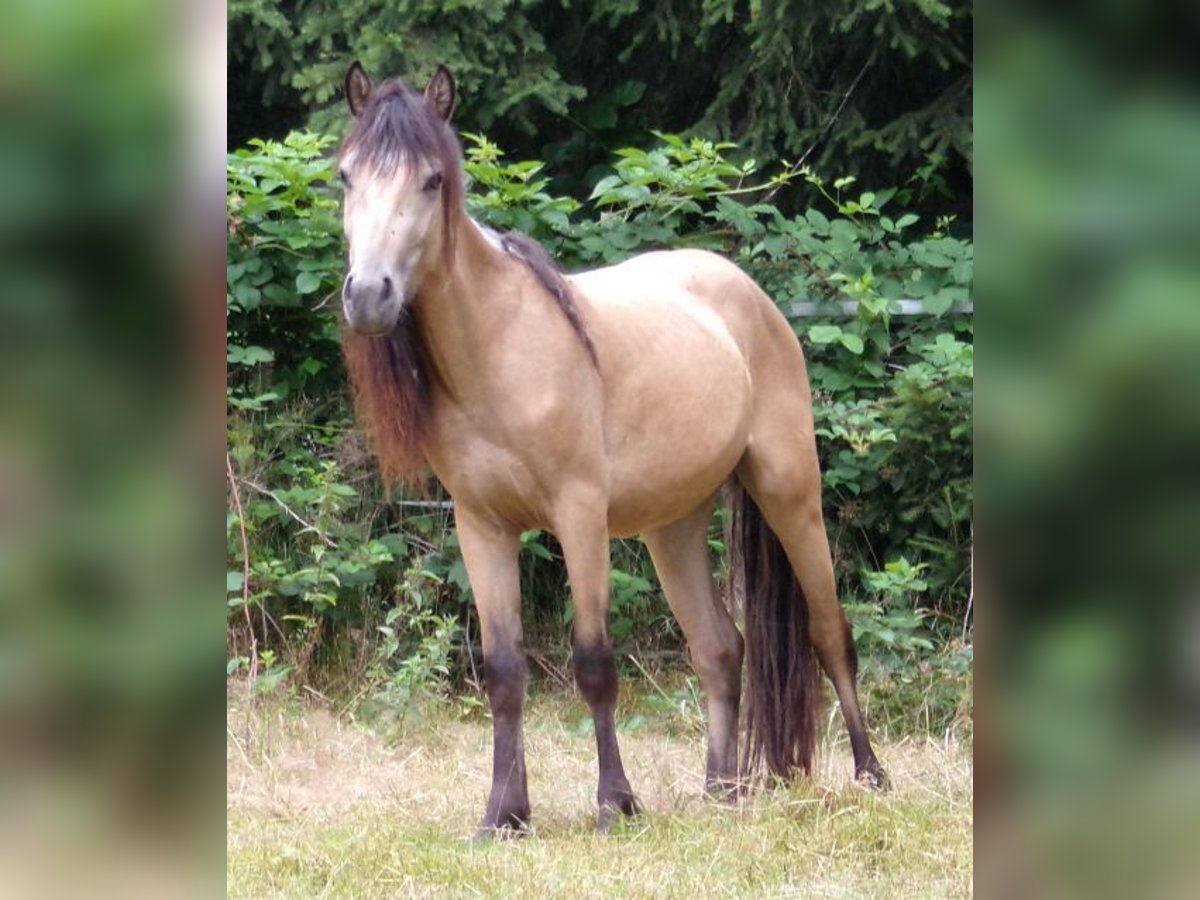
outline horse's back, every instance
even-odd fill
[[[691,301],[708,304],[720,297],[728,297],[730,287],[736,293],[757,286],[738,267],[726,258],[706,250],[692,249],[647,251],[620,263],[569,275],[569,279],[581,288],[590,302],[602,307],[631,300],[650,300],[656,295],[678,298],[685,293]]]
[[[614,533],[637,533],[687,514],[719,487],[744,454],[754,414],[755,382],[761,378],[758,358],[773,347],[789,344],[803,372],[795,339],[771,301],[748,276],[726,259],[702,250],[648,252],[617,265],[570,276],[581,295],[587,324],[597,348],[605,395],[605,434],[611,481],[610,524]]]
[[[629,329],[654,329],[672,324],[675,328],[699,327],[709,331],[721,331],[737,343],[744,358],[762,352],[764,341],[781,343],[786,352],[796,349],[796,341],[787,323],[766,293],[745,273],[727,258],[698,248],[647,252],[618,264],[568,276],[582,291],[598,322],[614,321]]]

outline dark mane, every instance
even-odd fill
[[[462,154],[460,145],[451,127],[429,107],[423,96],[398,79],[389,79],[375,88],[342,146],[341,157],[354,155],[383,175],[391,175],[404,165],[419,161],[432,161],[443,174],[441,193],[446,264],[453,259],[454,222],[462,208],[463,198]]]
[[[396,482],[419,485],[426,462],[425,451],[430,419],[431,401],[426,352],[415,316],[405,308],[392,332],[384,337],[367,337],[343,328],[342,347],[353,392],[356,418],[367,434],[370,447],[378,459],[382,481],[387,488]]]
[[[594,345],[579,312],[566,280],[547,252],[537,241],[519,232],[509,232],[500,237],[501,245],[506,252],[526,265],[546,291],[550,293],[567,319],[594,365],[599,365]]]

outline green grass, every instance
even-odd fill
[[[605,835],[594,834],[595,756],[582,705],[560,694],[536,693],[527,705],[526,743],[535,833],[522,841],[487,845],[469,843],[490,783],[490,725],[478,712],[463,719],[447,708],[387,745],[369,730],[320,707],[246,701],[241,690],[230,693],[228,739],[228,894],[232,897],[560,896],[573,897],[953,897],[971,894],[972,821],[970,752],[950,742],[911,739],[884,743],[878,749],[895,785],[891,793],[877,797],[855,786],[841,726],[829,729],[812,779],[785,789],[760,790],[735,809],[702,798],[704,745],[697,728],[681,728],[669,712],[644,712],[644,701],[627,688],[626,732],[620,737],[627,770],[647,813]]]

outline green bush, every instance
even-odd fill
[[[369,702],[362,707],[363,715],[388,731],[401,729],[408,719],[420,719],[424,706],[445,699],[451,679],[452,656],[461,628],[457,615],[438,614],[439,588],[444,582],[438,575],[420,567],[421,560],[418,556],[412,567],[404,573],[396,592],[397,604],[388,611],[378,629],[381,637],[367,678],[374,687]]]
[[[337,319],[314,310],[314,302],[338,288],[343,267],[339,199],[328,187],[333,165],[323,154],[334,142],[334,138],[295,132],[282,143],[254,140],[250,146],[230,155],[227,167],[227,286],[229,401],[232,410],[261,410],[267,403],[295,394],[324,400],[340,390],[341,380]]]
[[[973,261],[972,244],[947,236],[945,220],[922,232],[917,217],[892,208],[896,191],[850,191],[853,178],[826,183],[806,166],[785,164],[776,174],[761,175],[753,161],[735,164],[726,157],[732,146],[662,134],[655,149],[623,149],[586,204],[550,194],[541,162],[509,162],[485,137],[467,134],[468,209],[496,228],[524,230],[545,243],[567,269],[613,262],[655,247],[700,246],[730,255],[772,294],[806,348],[826,487],[826,511],[840,584],[869,668],[903,674],[918,664],[961,668],[962,654],[945,656],[949,638],[961,631],[970,583],[973,352],[970,318],[954,312],[955,304],[969,299]],[[336,290],[342,274],[338,202],[330,187],[329,138],[297,133],[282,143],[260,142],[229,157],[229,263],[228,272],[230,507],[228,521],[231,666],[235,668],[260,648],[274,652],[273,679],[313,677],[321,662],[370,674],[376,706],[402,720],[416,703],[437,698],[476,634],[470,592],[444,498],[386,497],[353,426],[340,360],[336,312],[319,301]],[[612,630],[620,650],[682,641],[640,540],[613,543]],[[558,546],[549,535],[523,534],[522,577],[536,642],[539,622],[560,640],[571,614]],[[817,205],[798,216],[786,217],[770,202],[776,189],[795,180],[807,184]],[[852,300],[852,314],[798,315],[801,302],[827,307]],[[962,704],[960,676],[953,693],[936,703],[942,721]],[[922,300],[928,315],[903,317],[894,313],[898,299]],[[723,516],[709,534],[715,558],[723,565]]]

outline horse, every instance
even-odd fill
[[[574,680],[594,719],[598,761],[598,829],[641,810],[622,764],[614,718],[619,686],[609,631],[610,538],[641,535],[705,693],[707,718],[706,792],[730,798],[762,764],[782,779],[811,770],[819,695],[818,661],[835,688],[852,749],[856,779],[879,790],[888,782],[867,735],[857,696],[856,646],[838,599],[821,504],[821,485],[805,360],[795,335],[771,299],[731,261],[694,248],[647,252],[616,265],[564,276],[537,242],[518,234],[498,235],[467,216],[461,147],[449,123],[457,95],[453,75],[440,65],[422,93],[396,78],[375,84],[356,60],[345,75],[344,94],[352,119],[338,161],[348,262],[342,291],[343,349],[358,419],[387,483],[417,479],[430,470],[452,496],[460,545],[481,625],[484,682],[493,722],[492,784],[477,837],[523,834],[531,822],[521,718],[526,684],[518,571],[519,535],[542,528],[560,541],[575,609],[571,638]],[[744,638],[712,581],[706,537],[715,497],[728,481],[735,495],[735,541],[743,570]],[[745,755],[738,759],[743,657],[747,657]]]

